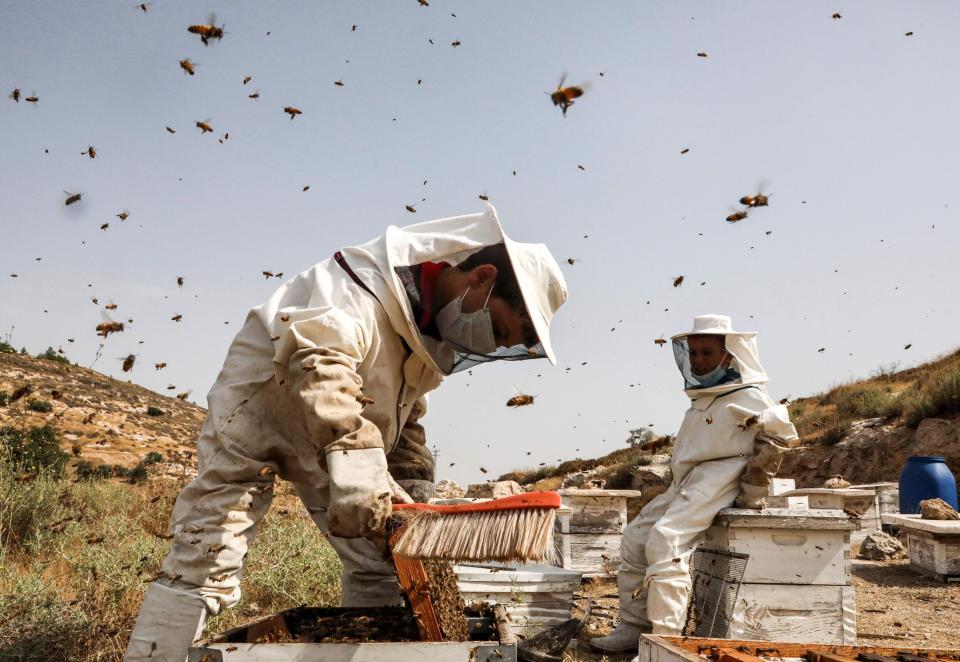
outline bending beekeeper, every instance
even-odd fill
[[[265,303],[252,309],[229,349],[222,369],[208,397],[208,414],[197,442],[198,475],[179,495],[172,514],[173,545],[162,566],[162,576],[149,586],[124,660],[183,661],[192,642],[201,634],[207,616],[238,604],[243,561],[272,499],[275,476],[292,482],[320,530],[325,534],[343,562],[342,605],[358,607],[400,604],[401,595],[392,564],[385,561],[378,544],[393,501],[428,500],[433,490],[434,466],[420,421],[426,410],[426,394],[440,384],[443,376],[490,361],[546,358],[555,363],[548,332],[553,315],[566,299],[566,286],[557,262],[543,244],[517,243],[504,234],[492,205],[483,213],[443,219],[402,228],[389,227],[384,235],[364,245],[347,248],[284,283]]]
[[[785,406],[774,404],[763,385],[768,379],[759,359],[755,333],[733,331],[729,316],[710,314],[695,317],[692,331],[672,337],[675,359],[684,379],[685,394],[692,400],[675,438],[671,461],[672,481],[667,490],[649,502],[623,532],[618,582],[621,624],[608,636],[592,639],[592,646],[608,653],[637,650],[640,633],[680,636],[685,623],[691,583],[689,572],[690,556],[699,539],[719,511],[736,503],[742,507],[761,507],[767,484],[779,468],[782,452],[797,436]]]

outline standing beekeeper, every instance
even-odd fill
[[[649,502],[623,532],[618,582],[621,622],[610,635],[591,640],[592,646],[607,653],[637,650],[640,633],[680,636],[685,623],[690,590],[689,559],[698,540],[720,510],[730,506],[761,507],[767,484],[776,473],[784,450],[797,436],[785,406],[774,404],[763,385],[768,379],[759,359],[755,332],[734,332],[729,316],[712,314],[695,316],[692,330],[672,337],[675,359],[684,379],[684,389],[691,402],[675,438],[671,461],[672,481],[667,490]]]
[[[221,372],[208,395],[208,414],[197,442],[198,475],[179,495],[172,514],[173,545],[162,566],[162,576],[149,586],[124,659],[183,661],[192,642],[200,635],[207,616],[238,604],[243,560],[272,499],[275,476],[291,481],[318,527],[326,534],[343,563],[342,605],[354,607],[399,604],[401,596],[392,565],[383,559],[378,542],[393,501],[427,500],[433,491],[434,466],[419,419],[426,413],[426,393],[437,387],[444,376],[489,361],[546,358],[555,363],[548,332],[553,315],[566,299],[566,286],[557,262],[543,244],[517,243],[505,235],[492,205],[482,213],[443,219],[401,228],[390,226],[384,235],[364,245],[346,248],[284,283],[265,303],[252,309],[230,347]]]

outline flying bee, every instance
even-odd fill
[[[570,257],[572,258],[567,258],[567,263],[572,266],[576,264],[579,261],[581,261],[580,258],[576,258]]]
[[[273,272],[269,271],[262,271],[262,275],[264,275],[266,279],[270,279],[268,278],[273,277],[276,275]]]
[[[725,220],[728,222],[733,223],[738,222],[747,218],[749,213],[745,210],[739,210],[741,211],[736,211],[727,216]]]
[[[285,113],[290,114],[290,119],[292,120],[298,115],[302,114],[301,110],[295,107],[291,106],[287,106],[283,109]]]
[[[335,86],[342,87],[344,86],[344,82],[342,80],[338,80],[334,82],[334,84]]]
[[[165,128],[169,133],[174,134],[176,133],[176,130],[168,126],[165,127]]]
[[[412,205],[405,205],[405,209],[409,212],[412,213],[416,213],[416,208]]]
[[[196,63],[191,62],[190,58],[186,58],[179,61],[179,66],[187,73],[192,76],[195,75],[195,69]]]
[[[177,283],[178,287],[182,287],[184,284],[184,277],[182,276],[178,276],[177,279]]]
[[[172,321],[179,322],[182,320],[182,314],[175,314],[171,319]]]
[[[115,215],[122,221],[125,221],[129,216],[129,212],[125,210]]]
[[[33,95],[25,97],[24,98],[25,101],[36,104],[39,100],[38,95],[37,97],[35,93]]]
[[[456,48],[457,47],[462,44],[461,43],[460,40],[456,40],[452,42],[451,43],[452,47]]]
[[[199,121],[195,122],[196,126],[201,130],[202,134],[209,132],[213,132],[213,130],[209,123],[209,120],[203,122]]]
[[[175,396],[180,400],[185,402],[192,392],[192,389],[187,391],[180,393]]]
[[[112,302],[109,303],[105,305],[105,309],[110,310],[116,310],[118,306],[118,305]]]
[[[81,200],[82,194],[78,193],[74,194],[67,191],[63,191],[68,196],[65,201],[65,205],[68,206],[77,202]]]
[[[164,362],[159,362],[161,363],[155,363],[155,369],[158,371],[166,367],[168,365]]]
[[[87,155],[91,159],[95,159],[97,154],[95,149],[93,145],[87,147],[89,148],[80,154],[82,155]]]
[[[654,343],[661,347],[665,345],[667,342],[666,338],[661,337],[654,340]]]
[[[176,389],[176,385],[172,384],[168,384],[167,389],[168,390],[174,390]]]
[[[105,320],[96,326],[97,335],[99,335],[105,338],[111,333],[123,332],[125,327],[124,322],[117,322],[104,315]]]
[[[769,202],[769,196],[765,195],[762,191],[752,195],[747,195],[740,198],[739,203],[747,207],[754,207],[768,206]]]
[[[103,223],[105,224],[101,224],[100,229],[103,231],[107,230],[109,227],[109,223]]]
[[[371,405],[375,404],[375,401],[371,398],[361,393],[356,398],[357,402],[364,406]]]
[[[123,372],[130,372],[134,366],[136,359],[136,355],[132,354],[128,354],[126,357],[122,357],[121,360],[123,361],[122,368]]]
[[[13,100],[18,103],[21,97],[21,90],[18,88],[14,88],[14,89],[9,96]]]
[[[746,418],[738,424],[738,428],[744,430],[748,430],[759,422],[759,416],[755,414]]]
[[[138,5],[138,8],[142,10],[144,14],[145,13],[146,13],[148,8],[151,3],[142,3]]]
[[[563,73],[556,90],[552,93],[548,93],[553,104],[561,107],[563,115],[565,116],[569,107],[574,104],[574,99],[581,97],[587,88],[586,84],[564,87],[563,85],[566,78],[566,73]]]
[[[225,25],[217,27],[215,23],[216,19],[215,14],[211,14],[208,19],[208,24],[202,24],[192,25],[187,28],[188,32],[199,35],[204,45],[208,45],[210,39],[216,39],[220,40],[223,38]]]
[[[259,88],[257,91],[248,95],[248,98],[253,99],[258,99],[260,95],[259,90]]]
[[[838,20],[842,18],[842,17],[841,13],[837,12],[833,14],[832,15],[831,19]]]
[[[682,276],[678,276],[673,279],[673,287],[677,287],[681,286],[685,279],[685,276],[681,275]]]
[[[524,394],[514,387],[514,389],[517,393],[517,395],[513,396],[506,402],[506,406],[515,408],[532,405],[536,396]]]
[[[252,78],[253,77],[248,75],[243,78],[242,83],[244,85],[248,84]]]

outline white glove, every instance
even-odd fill
[[[330,478],[330,499],[328,511],[328,524],[332,535],[345,538],[373,538],[383,533],[385,524],[392,511],[391,500],[394,493],[393,482],[389,475],[384,451],[380,448],[333,450],[326,454],[327,467]]]
[[[415,499],[407,492],[405,488],[395,481],[389,472],[387,476],[391,486],[392,496],[392,503],[405,504],[410,504],[415,503]],[[404,481],[405,483],[409,483],[411,481]]]

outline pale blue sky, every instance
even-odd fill
[[[386,226],[480,211],[485,191],[515,240],[546,242],[564,266],[571,297],[554,322],[554,343],[561,361],[487,366],[451,378],[435,394],[424,423],[441,453],[438,476],[470,483],[518,466],[601,454],[621,446],[629,428],[653,422],[659,432],[674,432],[687,405],[669,347],[657,348],[652,339],[689,328],[694,313],[728,312],[738,328],[757,330],[774,397],[806,395],[895,361],[909,366],[956,347],[960,313],[950,289],[957,278],[958,89],[955,83],[960,5],[952,2],[447,2],[213,2],[208,5],[154,0],[144,15],[133,2],[0,2],[0,88],[38,94],[39,105],[0,102],[0,332],[33,352],[62,345],[81,365],[90,365],[101,339],[94,334],[103,304],[114,300],[118,317],[135,319],[125,333],[111,336],[96,368],[122,379],[119,356],[140,354],[130,379],[162,393],[172,383],[202,404],[247,309],[263,301],[280,281],[259,275],[265,269],[293,275],[338,249],[380,235]],[[546,96],[562,72],[593,87],[563,117]],[[723,221],[739,197],[752,191],[764,179],[771,204],[735,226]],[[185,29],[214,11],[228,30],[223,40],[206,47]],[[515,387],[538,396],[534,407],[509,411],[504,405]],[[84,194],[81,204],[65,208],[63,189]],[[177,66],[187,56],[198,64],[193,78]],[[193,122],[208,119],[217,133],[202,135]],[[281,109],[292,103],[304,112],[292,122]],[[80,154],[90,144],[99,152],[94,161]]]

